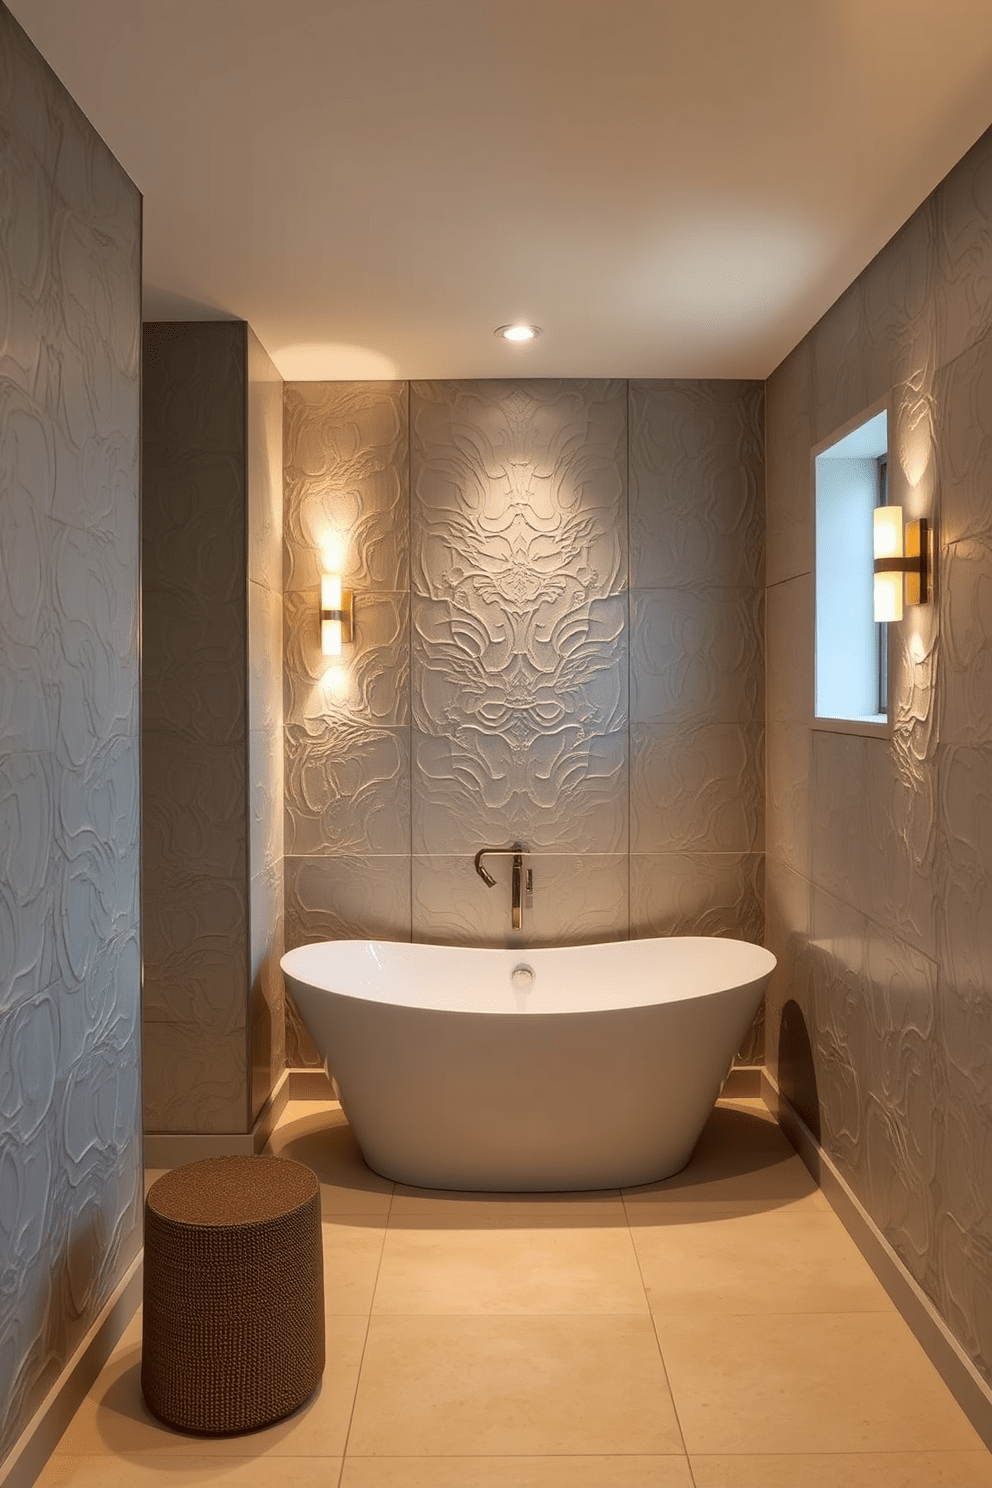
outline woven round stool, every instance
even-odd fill
[[[245,1156],[208,1159],[177,1168],[153,1183],[146,1196],[141,1385],[149,1409],[165,1423],[191,1432],[226,1433],[247,1431],[280,1419],[300,1406],[314,1391],[324,1370],[325,1352],[319,1186],[315,1174],[302,1164],[284,1159]]]

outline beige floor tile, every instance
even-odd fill
[[[822,1193],[776,1123],[738,1103],[718,1106],[710,1117],[688,1165],[681,1172],[661,1182],[622,1191],[629,1214],[641,1204],[701,1203],[746,1204],[761,1207],[804,1199],[815,1207],[830,1208]]]
[[[665,1455],[684,1451],[650,1319],[635,1316],[551,1317],[396,1317],[372,1315],[347,1451],[357,1456],[600,1454]]]
[[[609,1220],[622,1227],[628,1222],[620,1190],[602,1190],[590,1192],[546,1194],[454,1193],[450,1191],[419,1189],[396,1184],[390,1215],[391,1224],[439,1224],[472,1225],[525,1223],[529,1226],[544,1224],[556,1228],[571,1224],[579,1226]]]
[[[273,1463],[265,1457],[204,1456],[191,1454],[171,1456],[165,1461],[157,1457],[138,1461],[106,1456],[52,1458],[37,1482],[37,1488],[273,1488]],[[342,1461],[341,1457],[285,1458],[278,1466],[278,1488],[338,1488]]]
[[[369,1215],[335,1215],[324,1219],[322,1226],[325,1312],[329,1317],[336,1314],[354,1314],[367,1315],[371,1309],[385,1233],[386,1215],[382,1213]]]
[[[900,1317],[895,1312],[838,1314],[655,1316],[658,1335],[687,1449],[692,1454],[916,1452],[976,1450],[982,1443]]]
[[[646,1313],[647,1303],[629,1230],[607,1222],[582,1228],[493,1224],[468,1228],[443,1225],[407,1229],[391,1224],[386,1235],[373,1309],[374,1313],[412,1314],[416,1313],[467,1314]]]
[[[694,1488],[686,1457],[680,1456],[549,1456],[509,1457],[347,1458],[340,1488]]]
[[[311,1401],[287,1419],[249,1435],[207,1438],[174,1431],[153,1417],[146,1407],[140,1389],[140,1346],[133,1342],[117,1349],[60,1441],[59,1456],[115,1455],[127,1460],[143,1460],[147,1455],[230,1457],[245,1456],[247,1443],[253,1456],[342,1457],[352,1410],[367,1327],[366,1318],[344,1316],[333,1319],[327,1338],[327,1363],[321,1386]]]
[[[775,1208],[759,1211],[702,1213],[695,1208],[690,1216],[680,1209],[666,1215],[661,1206],[631,1207],[631,1231],[651,1311],[674,1314],[704,1312],[751,1313],[888,1311],[893,1304],[839,1220],[833,1213],[807,1208]]]
[[[884,1488],[992,1488],[992,1456],[985,1452],[917,1452],[768,1456],[693,1456],[691,1460],[696,1488]]]
[[[371,1171],[365,1163],[340,1107],[335,1104],[307,1105],[302,1115],[296,1108],[304,1103],[292,1103],[286,1107],[291,1119],[283,1119],[270,1139],[267,1149],[272,1155],[287,1157],[303,1163],[316,1172],[321,1188],[322,1212],[325,1218],[337,1214],[388,1213],[394,1184]]]

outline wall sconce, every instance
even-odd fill
[[[874,508],[873,548],[874,556],[874,619],[883,623],[902,620],[904,604],[928,603],[930,595],[929,525],[925,518],[904,523],[902,506],[885,505]]]
[[[354,591],[343,589],[341,575],[324,573],[321,577],[320,605],[321,650],[324,656],[341,656],[343,644],[352,642],[353,637]]]

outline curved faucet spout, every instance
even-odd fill
[[[519,842],[507,848],[490,847],[480,849],[475,856],[474,862],[476,871],[488,887],[494,887],[496,882],[492,875],[484,868],[482,860],[486,855],[503,855],[512,857],[511,894],[511,922],[513,930],[520,930],[522,923],[523,854],[527,851]],[[528,870],[527,881],[527,904],[531,904],[531,876]]]

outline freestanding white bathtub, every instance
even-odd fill
[[[673,937],[576,947],[522,950],[471,949],[390,942],[335,941],[303,946],[282,957],[282,967],[302,1016],[340,1089],[344,1109],[368,1166],[385,1176],[422,1187],[485,1191],[577,1190],[644,1184],[673,1174],[686,1164],[760,1002],[776,958],[758,946],[728,939]]]

